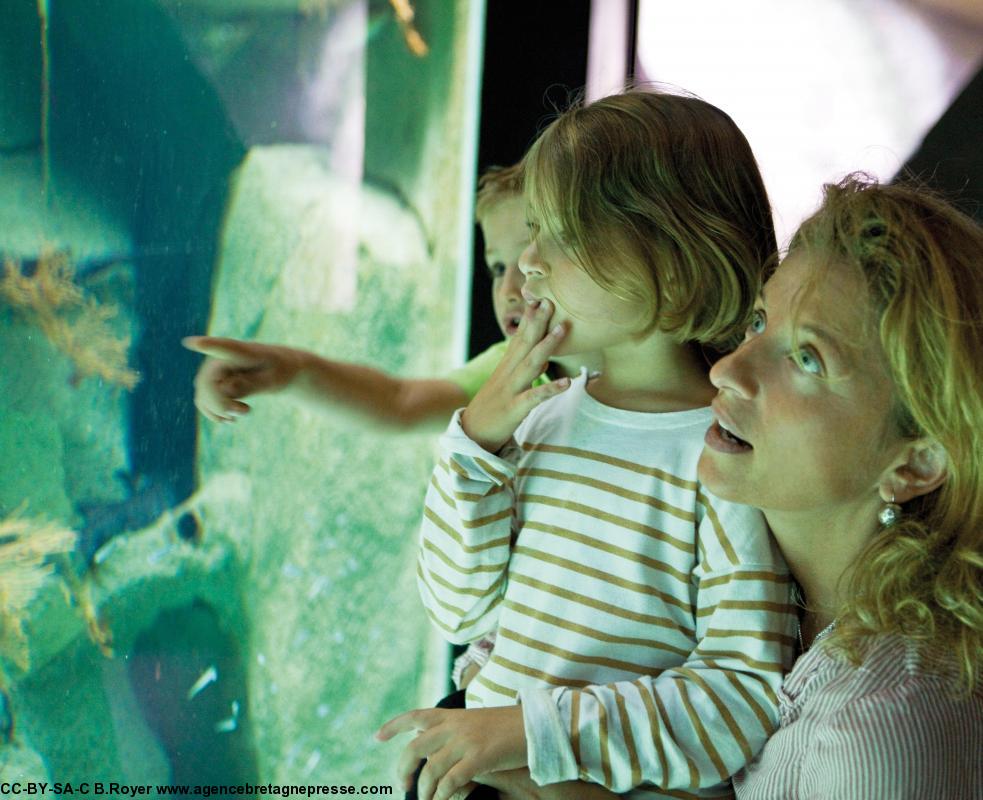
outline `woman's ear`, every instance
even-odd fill
[[[948,473],[948,459],[946,451],[937,441],[930,439],[918,439],[905,445],[897,460],[885,473],[880,485],[880,495],[885,502],[895,502],[901,504],[934,491],[945,481]]]

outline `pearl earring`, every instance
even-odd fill
[[[895,495],[892,491],[891,501],[884,504],[879,513],[878,518],[882,526],[889,527],[896,523],[902,513],[902,507],[895,502]]]

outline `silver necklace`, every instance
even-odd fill
[[[797,637],[800,653],[805,653],[806,648],[802,634],[802,613],[806,610],[805,603],[805,598],[799,585],[797,582],[793,584],[793,597],[794,601],[800,610],[797,616]],[[813,646],[832,633],[836,625],[836,621],[834,618],[829,624],[816,634],[809,647]]]

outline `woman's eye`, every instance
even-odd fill
[[[810,347],[803,347],[793,354],[793,358],[800,368],[805,372],[814,375],[822,375],[824,370],[822,362],[815,351]]]
[[[745,340],[751,336],[763,333],[765,329],[765,315],[763,311],[759,309],[754,309],[751,319],[745,331]]]

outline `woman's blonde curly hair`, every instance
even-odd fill
[[[878,532],[857,560],[847,596],[853,598],[839,614],[835,644],[856,663],[872,633],[898,633],[916,642],[924,653],[956,657],[959,684],[969,692],[980,683],[983,651],[983,227],[932,193],[914,185],[880,185],[866,175],[855,174],[825,188],[823,206],[798,229],[789,251],[804,249],[830,261],[860,268],[867,282],[877,332],[895,387],[895,425],[904,437],[933,439],[946,451],[947,477],[939,488],[906,504],[899,522]]]

